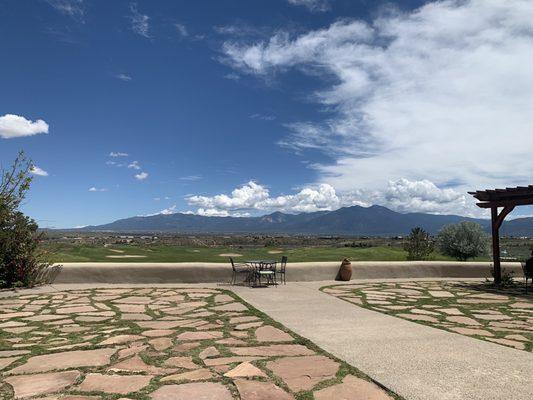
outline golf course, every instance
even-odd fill
[[[363,248],[345,247],[300,247],[292,248],[270,247],[198,247],[163,245],[122,245],[104,246],[100,245],[55,243],[42,246],[47,258],[54,262],[224,262],[228,262],[229,257],[233,257],[236,262],[240,261],[258,259],[277,259],[284,255],[288,256],[290,262],[328,261],[335,261],[347,258],[353,261],[406,261],[407,254],[401,247],[383,246]],[[430,258],[434,260],[453,260],[450,258],[436,252]],[[478,261],[488,261],[488,256],[474,259]]]

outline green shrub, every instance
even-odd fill
[[[452,224],[444,226],[438,234],[438,242],[440,251],[444,254],[455,258],[461,261],[465,261],[469,258],[473,258],[481,255],[485,253],[487,249],[487,244],[488,238],[480,224],[468,221],[464,221],[457,224]]]
[[[420,227],[416,227],[411,230],[410,235],[405,239],[407,240],[404,244],[404,250],[408,252],[407,259],[410,260],[427,260],[430,256],[434,249],[434,244],[429,234],[425,230]]]
[[[24,215],[18,208],[30,186],[32,178],[29,173],[32,166],[21,151],[18,156],[9,170],[0,170],[1,175],[0,186],[0,287],[14,287],[31,286],[45,281],[52,271],[49,264],[43,260],[43,256],[38,250],[38,245],[43,235],[38,232],[38,226],[34,220]]]
[[[501,273],[501,280],[499,286],[501,288],[514,286],[516,284],[514,280],[514,271],[507,270],[506,268],[502,268]],[[494,266],[491,266],[490,272],[493,278],[495,278],[495,273]],[[486,277],[486,282],[488,282],[492,285],[494,285],[495,280],[488,280]]]

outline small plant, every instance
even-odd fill
[[[485,253],[487,248],[487,242],[488,238],[480,224],[468,221],[464,221],[457,224],[450,224],[443,227],[438,235],[438,242],[440,251],[444,254],[453,257],[460,261],[466,261],[467,259],[476,257]]]
[[[501,281],[499,285],[499,287],[503,288],[506,287],[511,287],[516,285],[516,282],[514,280],[514,271],[510,271],[504,268],[503,268],[501,272]],[[493,280],[486,279],[486,283],[494,284],[495,273],[493,265],[490,271],[491,275],[493,278]]]
[[[430,256],[434,249],[434,245],[429,234],[425,230],[420,227],[416,227],[411,230],[410,236],[406,237],[407,241],[404,245],[404,250],[408,252],[407,260],[427,260]]]

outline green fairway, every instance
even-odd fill
[[[223,247],[195,247],[164,245],[115,245],[106,247],[102,245],[48,244],[43,247],[53,262],[228,262],[229,255],[234,254],[235,261],[259,259],[279,259],[283,254],[289,257],[290,262],[323,261],[339,261],[346,257],[353,261],[406,261],[406,252],[399,247],[387,246],[381,246],[364,248],[344,247],[309,247],[289,248],[259,247],[255,248]],[[449,258],[436,253],[432,259],[439,260],[449,260]]]

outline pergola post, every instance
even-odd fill
[[[496,285],[501,285],[501,268],[500,251],[499,230],[506,216],[514,210],[514,205],[507,205],[503,207],[502,211],[498,214],[498,207],[496,206],[491,207],[491,215],[492,237],[493,258],[494,270],[494,281]]]
[[[494,267],[494,282],[497,286],[501,284],[501,272],[500,251],[499,236],[498,215],[498,211],[497,207],[492,207],[491,210],[492,242],[493,263]]]

